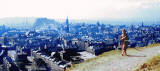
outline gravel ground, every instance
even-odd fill
[[[127,51],[129,56],[121,56],[120,52],[119,54],[115,54],[104,57],[102,57],[93,62],[91,61],[85,64],[85,63],[80,64],[79,66],[73,69],[73,71],[133,71],[138,67],[148,60],[160,53],[160,46],[156,46],[158,47],[147,48],[141,49],[130,49]]]

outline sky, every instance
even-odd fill
[[[0,18],[11,17],[46,17],[56,19],[65,19],[68,15],[69,19],[84,20],[140,20],[158,20],[160,19],[160,0],[0,0]]]

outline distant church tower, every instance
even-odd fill
[[[66,32],[69,33],[69,21],[67,16],[66,23]]]
[[[142,23],[141,27],[144,27],[144,23],[142,19]]]

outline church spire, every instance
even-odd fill
[[[69,22],[68,17],[67,15],[66,22],[66,31],[68,34],[69,30]]]
[[[144,27],[144,24],[143,19],[141,24],[143,24],[140,26]]]

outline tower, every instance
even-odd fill
[[[66,32],[69,33],[69,21],[67,16],[66,23]]]
[[[144,23],[142,19],[142,21],[141,25],[142,23],[141,27],[144,27]]]
[[[134,31],[134,27],[135,26],[131,25],[131,30]]]

